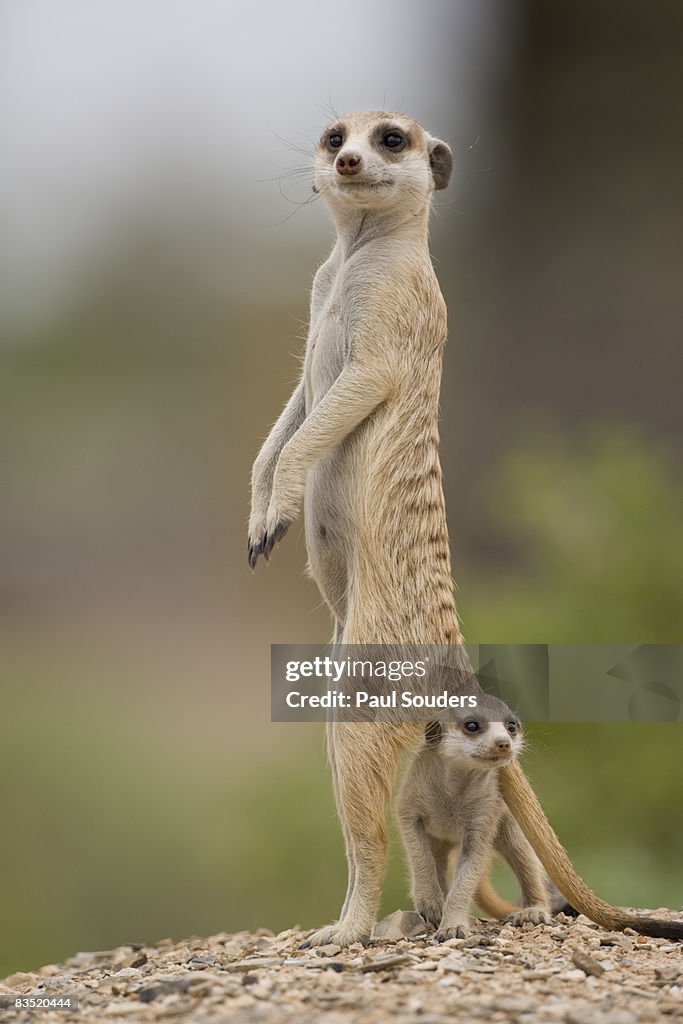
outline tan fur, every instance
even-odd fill
[[[516,757],[522,743],[521,726],[504,702],[482,694],[478,709],[466,711],[443,727],[436,722],[427,728],[425,745],[412,759],[402,781],[396,805],[398,821],[410,868],[412,895],[416,911],[437,929],[435,937],[438,942],[465,936],[469,929],[469,911],[479,882],[494,849],[507,860],[519,880],[522,892],[522,909],[513,909],[507,920],[517,925],[550,921],[550,903],[540,863],[499,794],[498,771]],[[459,846],[459,854],[450,888],[447,879],[448,855]],[[476,733],[467,730],[474,725]]]
[[[445,187],[450,171],[450,149],[404,115],[374,112],[347,115],[325,133],[315,156],[314,187],[327,203],[336,225],[337,237],[332,253],[317,272],[312,289],[310,323],[302,379],[255,461],[252,476],[252,507],[249,525],[249,562],[254,568],[261,553],[267,559],[303,505],[310,569],[335,619],[335,641],[348,644],[389,643],[457,644],[462,641],[454,598],[439,452],[438,409],[443,349],[446,338],[446,311],[428,250],[428,216],[433,189]],[[339,923],[314,934],[311,942],[346,944],[369,937],[379,902],[386,850],[385,814],[399,757],[419,740],[420,727],[336,724],[327,729],[334,788],[349,861],[349,888]],[[568,881],[570,868],[556,857],[554,832],[536,815],[537,802],[517,765],[500,770],[504,796],[556,884],[578,909],[590,914],[593,904]],[[399,153],[388,152],[377,132],[392,127],[409,141]],[[602,914],[601,922],[624,927],[618,911]],[[330,130],[343,138],[340,148],[332,149]]]

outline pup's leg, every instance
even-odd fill
[[[435,862],[439,884],[444,898],[448,892],[448,861],[453,845],[446,841],[440,840],[430,837],[431,852]]]
[[[462,844],[451,887],[445,902],[441,924],[434,937],[436,942],[443,942],[455,938],[465,937],[469,930],[469,913],[479,881],[488,865],[496,821],[495,813],[484,805],[477,808],[479,813],[473,814],[464,832]]]
[[[410,808],[406,806],[399,809],[398,823],[409,866],[411,881],[411,894],[416,911],[436,929],[442,918],[445,891],[439,876],[439,866],[435,858],[433,845],[421,819],[411,812]]]
[[[530,921],[533,925],[550,921],[550,909],[549,896],[542,867],[537,857],[516,821],[508,811],[502,816],[494,842],[495,847],[508,863],[518,879],[522,893],[522,909],[511,914],[506,920],[518,926]]]

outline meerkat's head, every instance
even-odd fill
[[[330,207],[341,212],[354,208],[369,210],[385,209],[394,205],[406,205],[418,208],[427,206],[433,191],[446,188],[449,182],[453,161],[452,152],[447,144],[433,137],[415,121],[401,114],[381,112],[363,112],[344,115],[325,128],[314,158],[314,189],[323,196]]]
[[[523,746],[523,734],[520,721],[504,702],[485,694],[479,698],[477,709],[463,709],[447,722],[431,722],[425,729],[425,741],[428,748],[437,750],[447,760],[461,767],[489,770],[501,767],[515,759]]]

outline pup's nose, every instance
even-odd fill
[[[499,752],[503,752],[511,749],[511,743],[509,739],[505,737],[501,737],[496,740],[496,747]]]
[[[336,171],[341,175],[353,175],[359,172],[362,167],[362,159],[359,154],[352,152],[347,152],[338,154],[335,163]]]

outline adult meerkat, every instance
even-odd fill
[[[514,713],[501,700],[483,694],[475,710],[456,711],[446,724],[436,721],[426,726],[424,746],[412,758],[403,778],[396,803],[397,819],[409,865],[413,903],[422,917],[436,928],[435,941],[464,937],[469,929],[469,914],[480,879],[486,871],[494,849],[507,861],[520,883],[523,907],[512,912],[507,919],[515,925],[550,921],[550,900],[540,862],[501,797],[498,781],[498,770],[515,759],[522,746],[522,726]],[[450,887],[447,880],[448,858],[457,846],[460,851]]]
[[[439,453],[438,412],[443,350],[447,333],[446,310],[428,250],[428,219],[432,193],[448,185],[452,167],[451,149],[409,118],[397,113],[368,112],[345,115],[325,130],[314,157],[314,188],[324,199],[336,224],[337,238],[331,254],[316,273],[312,289],[309,330],[302,377],[254,462],[248,544],[249,565],[254,569],[261,554],[267,560],[303,506],[310,570],[334,618],[334,641],[351,644],[403,643],[456,645],[462,642],[454,598]],[[312,935],[311,944],[349,944],[370,936],[379,904],[387,844],[385,817],[396,767],[402,752],[419,741],[420,726],[335,723],[328,726],[328,747],[336,799],[347,850],[350,882],[339,922]],[[578,878],[517,762],[499,769],[502,795],[553,881],[575,908],[608,928],[632,927],[648,934],[683,936],[683,925],[629,916],[597,898]]]

